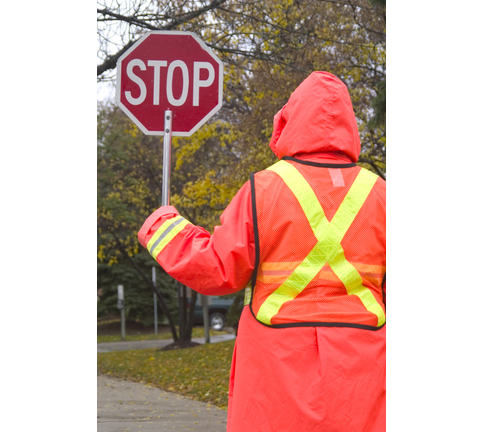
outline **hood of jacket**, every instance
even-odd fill
[[[284,156],[296,157],[300,155],[319,154],[323,152],[342,153],[348,156],[352,162],[357,162],[360,152],[360,140],[356,120],[351,101],[347,88],[342,81],[330,73],[317,71],[310,74],[295,90],[290,97],[286,105],[274,116],[273,132],[269,146],[280,160]]]

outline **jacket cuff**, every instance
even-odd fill
[[[138,233],[138,239],[142,246],[146,248],[146,244],[145,240],[151,228],[156,222],[158,220],[163,216],[168,215],[173,215],[173,217],[179,215],[179,213],[174,206],[163,206],[158,209],[149,216],[146,220],[141,228]]]

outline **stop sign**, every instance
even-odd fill
[[[172,136],[189,136],[194,132],[222,107],[223,74],[223,63],[198,36],[190,32],[170,31],[151,31],[142,37],[117,60],[117,77],[116,100],[118,105],[146,135],[164,135],[164,111],[172,110]]]

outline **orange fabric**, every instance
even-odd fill
[[[189,224],[175,237],[157,257],[158,262],[168,274],[185,285],[205,295],[224,295],[231,294],[246,287],[250,280],[254,267],[255,257],[251,202],[250,186],[248,182],[240,190],[220,217],[221,225],[214,228],[213,236],[201,227]],[[153,235],[164,222],[179,214],[173,206],[166,206],[158,209],[146,220],[138,234],[139,241],[145,247]]]
[[[347,88],[343,82],[332,74],[325,72],[312,72],[297,88],[290,97],[288,102],[274,117],[272,138],[269,145],[280,160],[284,156],[294,156],[300,153],[307,154],[322,152],[344,152],[354,163],[358,159],[360,152],[360,139],[351,101]]]
[[[247,305],[241,317],[233,358],[229,390],[228,432],[385,432],[385,344],[386,326],[375,332],[353,328],[325,327],[269,328],[255,320]]]
[[[252,311],[256,317],[261,306],[272,293],[277,290],[318,242],[297,199],[282,179],[273,171],[263,171],[255,174],[255,189],[260,249],[260,263],[252,303]],[[340,323],[378,327],[378,317],[373,313],[368,311],[357,296],[348,294],[344,285],[333,272],[327,264],[297,297],[283,305],[271,321],[272,326],[299,323]],[[384,305],[381,285],[385,269],[385,181],[378,179],[358,214],[341,241],[345,256],[360,274],[364,287],[368,289],[384,310]],[[327,217],[330,222],[353,183],[362,167],[341,168],[336,171],[340,175],[339,184],[334,186],[330,168],[311,166],[288,160],[306,180],[318,198]]]
[[[274,431],[323,432],[381,432],[385,430],[385,327],[377,331],[348,328],[330,327],[268,328],[255,320],[246,306],[239,324],[230,377],[227,432],[269,432]],[[255,264],[255,253],[250,189],[248,182],[241,189],[221,216],[221,226],[215,228],[212,236],[201,227],[189,225],[178,234],[157,257],[159,264],[172,276],[203,294],[222,295],[243,289],[249,281]],[[310,75],[292,95],[284,110],[283,124],[276,120],[271,145],[277,156],[287,155],[317,162],[345,163],[358,158],[360,146],[352,108],[338,79],[329,74],[318,72]],[[168,219],[177,216],[177,211],[172,207],[161,207],[148,218],[139,232],[139,240],[144,247],[158,227]],[[327,124],[320,115],[322,111],[329,117]],[[292,105],[296,101],[299,112]],[[291,245],[286,245],[288,256]]]

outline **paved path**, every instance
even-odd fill
[[[183,396],[161,390],[149,385],[123,380],[102,375],[98,375],[97,384],[97,432],[123,432],[127,431],[156,432],[172,431],[225,432],[226,428],[227,411],[205,403],[192,400]],[[97,353],[124,350],[150,348],[162,348],[173,341],[169,340],[131,341],[97,343]],[[235,335],[230,334],[209,337],[211,343],[235,339]],[[205,344],[205,337],[191,339],[201,344]]]
[[[152,348],[161,348],[173,342],[173,339],[168,339],[164,340],[133,341],[108,342],[97,343],[97,353],[116,351],[137,349]],[[215,343],[235,339],[235,334],[223,334],[225,335],[210,336],[210,342]],[[205,344],[205,338],[203,337],[201,338],[193,338],[192,341],[197,342],[201,344]]]
[[[97,432],[123,432],[127,431],[154,432],[192,431],[201,432],[226,432],[227,411],[203,402],[194,401],[188,398],[147,385],[109,377],[102,375],[98,375],[97,386]]]

